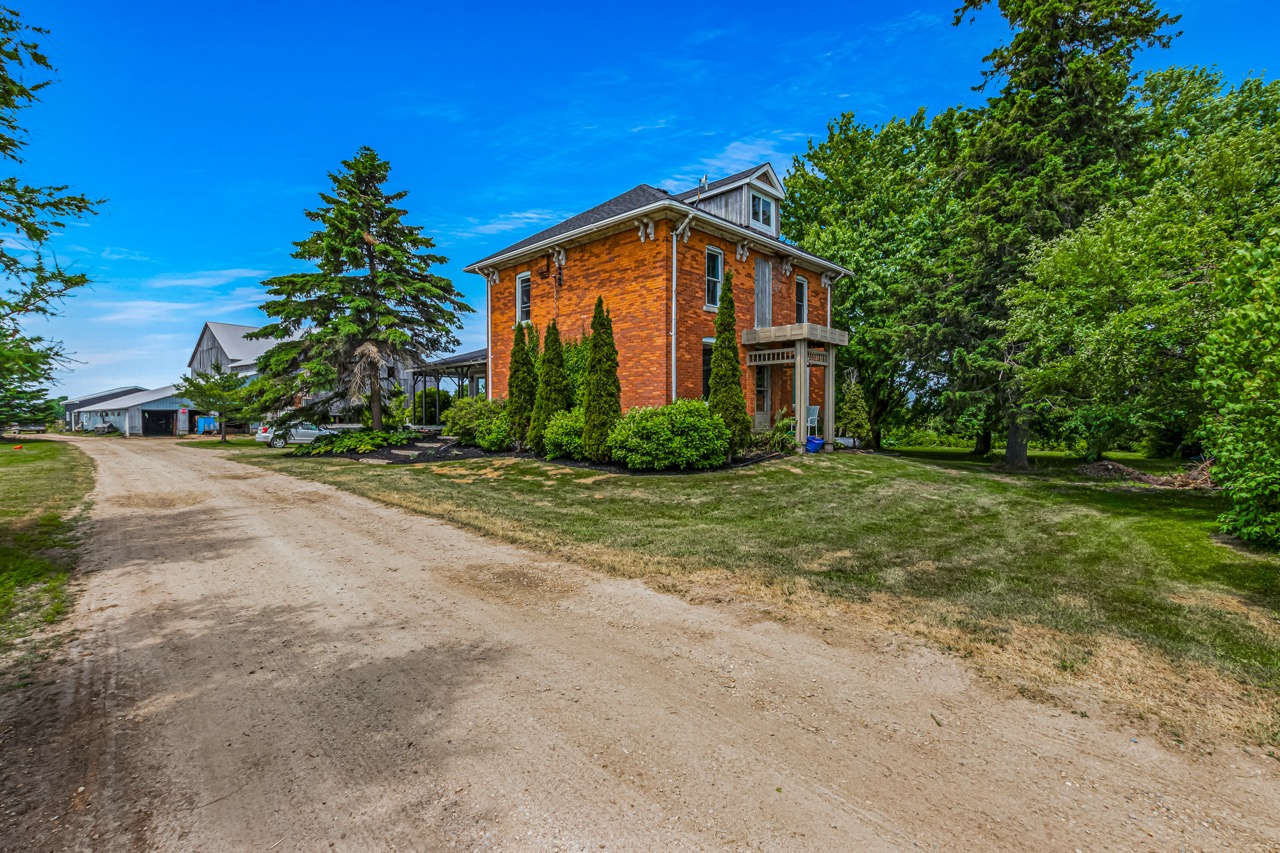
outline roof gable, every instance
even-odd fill
[[[771,164],[767,162],[741,171],[727,177],[709,183],[705,189],[699,187],[674,195],[677,200],[691,202],[699,198],[706,198],[727,192],[749,183],[760,185],[779,198],[784,194],[781,182]]]

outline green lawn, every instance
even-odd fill
[[[1272,701],[1280,698],[1280,557],[1223,544],[1215,537],[1214,519],[1224,507],[1220,495],[1081,482],[1070,472],[1076,462],[1047,458],[1033,475],[1013,476],[959,454],[936,450],[892,457],[838,454],[794,458],[730,471],[684,476],[612,476],[528,460],[490,459],[423,466],[373,466],[333,459],[296,459],[261,449],[236,453],[237,459],[328,484],[631,575],[690,575],[709,568],[790,588],[801,585],[838,601],[893,602],[899,616],[996,646],[1016,644],[1019,626],[1063,639],[1051,663],[1064,671],[1086,670],[1100,638],[1130,642],[1177,667],[1195,662]]]
[[[7,651],[16,640],[29,634],[38,624],[56,621],[68,605],[67,578],[75,563],[76,545],[74,529],[93,483],[93,464],[85,454],[69,444],[40,439],[8,440],[0,441],[0,653]]]

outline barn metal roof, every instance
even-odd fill
[[[83,412],[126,409],[163,399],[175,395],[175,385],[169,385],[160,388],[138,392],[125,396],[87,406],[77,410]],[[179,398],[180,404],[190,406],[189,402]]]

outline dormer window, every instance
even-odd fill
[[[753,192],[751,196],[751,217],[753,225],[773,233],[773,200],[767,197]]]

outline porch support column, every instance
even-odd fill
[[[802,444],[807,436],[807,412],[809,396],[809,382],[808,345],[807,341],[802,339],[795,342],[795,358],[793,376],[795,403],[796,437],[797,443]]]
[[[823,435],[825,443],[823,451],[830,452],[834,450],[834,429],[836,397],[835,373],[836,375],[835,347],[829,342],[826,346],[827,363],[824,369]]]

